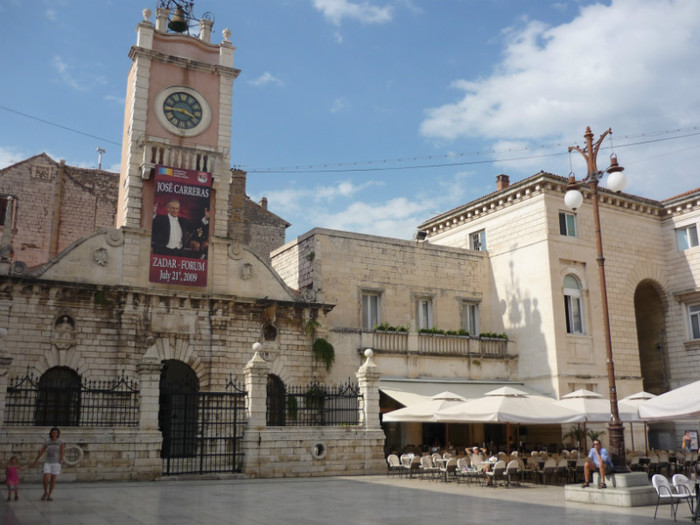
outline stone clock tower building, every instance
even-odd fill
[[[335,414],[321,425],[318,388],[340,380],[314,356],[317,341],[327,336],[326,314],[334,308],[309,289],[303,294],[287,285],[270,266],[269,251],[283,243],[286,222],[245,196],[245,172],[230,169],[233,82],[240,72],[233,67],[234,48],[225,29],[222,43],[211,44],[212,21],[201,19],[198,36],[167,31],[188,1],[161,1],[153,23],[148,8],[137,27],[137,41],[128,54],[133,61],[128,75],[115,227],[90,230],[48,261],[35,266],[11,260],[9,234],[4,236],[4,254],[0,259],[0,460],[31,455],[44,443],[37,426],[61,426],[63,440],[71,445],[65,477],[80,480],[111,479],[152,479],[164,475],[222,472],[264,476],[381,473],[383,433],[379,426],[376,369],[371,362],[358,373],[359,390],[343,390],[354,408]],[[290,405],[285,396],[291,387],[302,389],[300,405]],[[304,419],[305,393],[313,383],[314,398]]]
[[[211,43],[212,20],[200,20],[200,37],[196,38],[183,34],[167,32],[169,9],[157,8],[155,27],[149,20],[151,10],[144,10],[144,20],[137,26],[137,44],[131,48],[129,55],[133,62],[127,81],[119,197],[116,222],[117,227],[150,229],[154,213],[154,169],[158,165],[212,173],[212,189],[210,238],[226,237],[231,176],[229,172],[233,83],[240,71],[233,67],[234,47],[229,40],[230,30],[224,30],[224,41],[217,45]],[[244,194],[239,194],[238,208],[243,206]]]

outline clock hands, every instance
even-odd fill
[[[181,108],[165,106],[165,109],[168,110],[173,111],[177,111],[183,113],[192,118],[196,118],[194,117],[196,116],[186,110]]]

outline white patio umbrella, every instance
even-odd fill
[[[584,450],[587,450],[587,438],[585,434],[586,427],[586,423],[591,422],[608,422],[611,418],[611,408],[609,399],[605,398],[600,394],[586,389],[580,389],[563,396],[559,400],[555,402],[555,405],[570,409],[583,416],[584,430]],[[618,402],[618,410],[621,421],[632,421],[637,420],[636,410],[622,406]]]
[[[618,406],[621,407],[625,407],[625,411],[631,410],[637,413],[639,406],[647,402],[648,400],[656,397],[655,395],[644,391],[641,391],[624,398],[620,400]],[[645,454],[648,449],[647,423],[644,420]],[[633,421],[629,420],[630,425],[632,444],[632,449],[635,450],[634,442]],[[637,417],[636,421],[643,421],[641,418]]]
[[[434,414],[442,408],[447,408],[453,406],[466,400],[465,398],[449,391],[445,391],[431,397],[426,401],[407,406],[384,414],[382,418],[383,422],[435,422]],[[446,424],[446,444],[449,443],[449,426]]]
[[[531,395],[521,390],[506,386],[486,393],[483,397],[466,401],[449,408],[438,411],[435,415],[435,420],[441,422],[480,423],[507,423],[507,446],[510,442],[510,423],[524,424],[557,424],[582,421],[582,416],[568,409],[555,406],[554,400],[543,396]]]
[[[435,422],[434,415],[439,409],[448,408],[467,400],[463,397],[447,391],[431,396],[427,401],[422,402],[389,412],[383,414],[383,421],[388,422]]]
[[[638,408],[638,415],[644,420],[670,420],[696,419],[700,418],[700,381],[696,381],[653,398],[642,404]]]
[[[610,420],[611,416],[611,408],[609,399],[604,397],[600,394],[585,389],[581,389],[565,395],[560,398],[555,404],[562,407],[568,408],[583,415],[586,422],[606,422]],[[629,422],[639,420],[635,410],[625,405],[621,405],[618,401],[618,410],[621,421]]]
[[[583,421],[583,417],[575,412],[564,407],[556,407],[554,400],[544,396],[532,395],[520,390],[506,386],[486,393],[483,397],[466,401],[449,408],[439,410],[435,415],[435,420],[445,422],[481,422],[537,424],[557,424]]]

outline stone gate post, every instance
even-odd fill
[[[0,329],[0,427],[2,427],[4,420],[4,414],[6,403],[6,396],[8,381],[8,375],[11,363],[12,363],[13,359],[6,351],[4,347],[4,342],[3,340],[7,333],[6,329]]]
[[[248,429],[266,427],[267,398],[267,377],[269,373],[270,365],[261,357],[260,352],[263,346],[259,343],[255,343],[252,348],[255,352],[253,358],[245,365],[245,381],[248,400],[248,407],[247,411],[248,423]]]
[[[361,422],[367,430],[372,430],[381,429],[379,414],[380,410],[379,403],[379,385],[380,373],[373,359],[373,352],[370,348],[365,351],[366,360],[356,374],[358,385],[364,401],[360,415]]]
[[[158,417],[159,412],[160,376],[162,364],[154,359],[144,359],[135,367],[139,377],[139,429],[148,431],[153,430],[158,430],[159,426]]]

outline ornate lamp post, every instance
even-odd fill
[[[596,163],[597,154],[603,139],[612,132],[611,128],[602,134],[594,144],[592,130],[588,126],[584,135],[586,143],[584,150],[576,146],[569,147],[569,152],[577,151],[585,158],[587,165],[587,176],[580,181],[576,181],[572,171],[569,180],[569,184],[564,200],[566,206],[575,211],[583,202],[583,196],[579,189],[582,185],[591,187],[597,251],[597,257],[603,314],[603,325],[604,329],[611,415],[608,427],[610,450],[616,472],[627,472],[625,457],[624,428],[619,415],[611,337],[609,314],[599,209],[598,185],[604,174],[609,173],[607,187],[613,191],[620,192],[626,187],[627,180],[622,167],[618,165],[617,158],[614,152],[610,158],[610,166],[604,170],[598,170]]]

